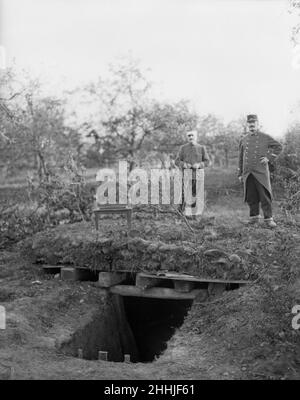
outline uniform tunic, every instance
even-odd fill
[[[246,202],[247,189],[246,184],[249,174],[252,174],[266,189],[269,192],[271,199],[273,198],[270,180],[270,174],[268,164],[262,164],[260,160],[263,157],[267,157],[270,162],[274,161],[282,150],[282,145],[267,134],[260,132],[253,133],[249,133],[241,139],[239,146],[239,176],[243,176],[244,186],[244,198]]]
[[[183,168],[185,162],[192,165],[196,163],[204,163],[204,166],[209,166],[210,160],[208,154],[205,147],[197,143],[195,144],[189,143],[182,146],[179,151],[178,155],[174,163],[181,168]],[[196,201],[191,205],[186,204],[184,199],[184,189],[183,191],[182,197],[184,205],[184,212],[186,216],[197,215],[201,215],[203,211],[204,207],[204,172],[203,167],[199,174],[200,181],[198,181],[198,185],[200,185],[198,194],[196,188],[196,171],[198,170],[192,168],[192,178],[188,185],[190,190]]]
[[[207,166],[208,166],[210,161],[209,158],[208,154],[205,147],[197,143],[195,144],[189,143],[184,145],[180,147],[180,149],[177,157],[175,161],[175,164],[180,167],[184,167],[183,166],[184,163],[188,163],[192,165],[196,163],[204,162],[206,167]]]

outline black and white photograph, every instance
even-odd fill
[[[294,381],[300,379],[300,0],[0,0],[0,380],[37,381],[99,381],[98,394],[102,396],[199,397],[204,381]]]

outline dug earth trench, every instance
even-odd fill
[[[133,220],[133,229],[128,236],[124,222],[120,219],[102,219],[98,233],[90,223],[63,225],[28,238],[10,252],[2,252],[0,256],[0,304],[6,310],[6,329],[0,330],[0,375],[2,379],[294,379],[300,377],[299,331],[291,328],[292,306],[300,302],[299,258],[300,254],[298,228],[281,220],[278,230],[246,227],[239,221],[209,216],[189,227],[173,215],[163,215],[158,218],[141,213]],[[204,301],[163,302],[147,299],[123,298],[99,287],[96,282],[70,282],[61,280],[58,275],[47,275],[41,269],[42,264],[58,266],[67,265],[95,270],[144,272],[173,271],[192,274],[199,277],[233,279],[247,279],[250,284]],[[107,361],[98,360],[99,351],[107,351]],[[131,363],[124,362],[124,354],[130,354]]]

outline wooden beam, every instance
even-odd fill
[[[90,269],[85,268],[67,267],[61,267],[60,273],[61,275],[61,279],[63,280],[76,281],[91,281],[95,279],[95,271]]]
[[[190,281],[184,281],[174,280],[174,289],[179,292],[186,293],[191,291],[195,287],[195,283]]]
[[[60,273],[61,267],[61,266],[54,265],[56,266],[50,265],[43,265],[42,268],[44,272],[44,273],[48,274],[52,274],[54,275],[58,273]]]
[[[181,293],[175,290],[176,289],[158,287],[154,287],[144,290],[136,286],[128,285],[117,285],[110,288],[110,292],[116,294],[123,296],[143,297],[148,298],[168,299],[181,300],[192,300],[196,298],[200,294],[203,289],[196,289],[191,291],[187,293]]]
[[[112,272],[100,272],[99,275],[98,282],[98,286],[107,288],[118,284],[122,282],[126,279],[126,273]]]
[[[251,283],[251,281],[243,280],[225,279],[203,278],[195,276],[192,275],[168,272],[164,273],[164,272],[157,271],[156,275],[142,272],[138,274],[143,277],[153,277],[161,279],[178,280],[183,281],[187,281],[208,283],[212,282],[213,283],[228,283],[247,284]]]
[[[130,207],[126,205],[119,205],[115,204],[117,205],[106,205],[103,207],[100,206],[99,208],[93,210],[95,221],[95,226],[97,231],[99,228],[99,216],[105,214],[126,214],[127,218],[127,222],[128,230],[129,232],[131,229],[132,211],[132,207]]]
[[[76,281],[80,280],[79,274],[79,270],[73,267],[62,267],[61,270],[61,279],[63,280],[72,281]]]
[[[158,286],[163,280],[158,277],[154,275],[144,276],[144,274],[142,273],[137,273],[136,278],[136,286],[144,290],[152,287]]]

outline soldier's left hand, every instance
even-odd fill
[[[263,165],[267,165],[269,161],[267,157],[262,157],[261,156],[260,161]]]

